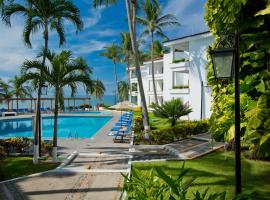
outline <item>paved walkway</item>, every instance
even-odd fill
[[[0,185],[0,199],[7,200],[89,200],[114,200],[119,199],[123,178],[120,174],[127,172],[128,160],[128,150],[129,144],[116,144],[112,142],[112,137],[106,135],[119,118],[119,114],[115,113],[113,119],[104,127],[91,139],[73,139],[59,140],[59,150],[62,154],[71,153],[75,149],[80,153],[71,164],[61,169],[54,170],[43,174],[11,181]]]

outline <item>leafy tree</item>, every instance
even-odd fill
[[[54,88],[55,94],[54,124],[53,145],[53,161],[56,162],[57,160],[57,145],[58,123],[58,118],[59,102],[64,95],[64,88],[68,86],[71,90],[72,97],[76,92],[78,84],[81,84],[85,86],[86,90],[91,91],[92,86],[92,82],[90,78],[92,71],[87,64],[84,59],[80,58],[74,59],[70,51],[63,51],[59,54],[51,53],[48,51],[46,55],[49,61],[51,66],[46,66],[44,67],[42,62],[38,60],[30,61],[28,60],[23,63],[22,68],[23,73],[21,77],[21,83],[28,81],[37,80],[41,80],[49,85],[49,86]],[[42,73],[36,72],[41,71]]]
[[[63,45],[66,41],[65,36],[64,25],[65,21],[68,21],[75,25],[77,32],[83,30],[83,23],[80,17],[80,13],[79,9],[75,6],[71,0],[26,0],[21,3],[12,3],[6,6],[3,11],[3,19],[8,25],[12,25],[10,19],[14,14],[22,15],[26,18],[24,26],[23,35],[23,39],[25,43],[28,47],[32,46],[30,38],[32,34],[42,30],[44,41],[44,50],[42,63],[45,68],[46,52],[48,51],[49,31],[56,31],[59,38],[59,46]],[[39,81],[38,88],[36,122],[36,127],[35,140],[35,145],[37,145],[38,141],[36,138],[39,134],[39,139],[41,144],[41,139],[40,114],[40,104],[41,90],[42,82]],[[39,149],[39,154],[41,154],[41,149]]]
[[[100,80],[93,80],[92,94],[95,98],[100,100],[104,95],[105,90],[106,90],[104,85],[103,84]]]
[[[270,136],[268,124],[270,116],[268,110],[270,103],[270,75],[269,71],[270,67],[269,60],[270,54],[269,49],[270,45],[269,36],[270,36],[269,29],[270,19],[264,10],[267,6],[269,1],[235,0],[236,1],[208,0],[205,5],[206,9],[205,19],[210,30],[214,35],[216,40],[213,46],[232,47],[234,40],[234,34],[238,29],[240,36],[240,59],[241,71],[240,75],[241,107],[241,132],[243,139],[242,145],[247,145],[251,151],[253,157],[260,158],[269,158],[270,142]],[[213,113],[211,117],[211,132],[214,138],[218,140],[226,139],[230,141],[234,139],[234,88],[232,81],[216,81],[215,79],[211,62],[209,62],[209,66],[208,81],[212,88],[213,103],[212,107]]]
[[[11,89],[11,93],[15,96],[17,100],[16,101],[16,106],[18,112],[19,106],[19,98],[26,98],[27,96],[31,96],[31,88],[27,86],[22,85],[20,82],[20,77],[16,76],[14,78],[9,81],[11,85],[12,91]]]
[[[118,85],[119,97],[120,101],[124,101],[128,100],[129,90],[129,84],[125,81],[120,81]]]
[[[172,26],[179,25],[174,15],[170,14],[162,15],[162,10],[159,4],[158,0],[146,0],[144,4],[142,9],[144,14],[145,14],[145,18],[139,17],[137,17],[138,24],[139,23],[146,27],[145,28],[142,33],[142,36],[146,35],[150,36],[151,40],[151,71],[153,86],[154,95],[155,99],[155,103],[158,104],[158,101],[156,89],[154,63],[154,35],[160,36],[161,38],[168,39],[168,38],[164,33],[162,29],[168,26]]]
[[[10,86],[1,79],[0,80],[0,94],[1,102],[4,101],[7,103],[8,109],[9,111],[10,109],[10,99],[12,98],[13,94],[11,90],[10,91]]]
[[[106,50],[100,54],[100,55],[109,59],[113,62],[114,68],[115,85],[115,103],[117,103],[118,95],[119,92],[118,91],[117,82],[118,84],[117,69],[116,63],[119,62],[120,62],[120,55],[121,51],[120,47],[116,45],[113,43],[111,46],[107,47],[105,47]]]
[[[192,110],[189,106],[188,104],[184,104],[181,99],[177,98],[178,99],[173,99],[164,103],[165,104],[159,105],[155,103],[154,102],[151,106],[154,110],[153,109],[153,114],[158,117],[165,118],[166,118],[171,122],[171,126],[175,126],[178,119],[183,116],[187,115],[192,112]]]
[[[149,120],[147,107],[142,79],[141,74],[139,60],[138,51],[138,47],[136,33],[137,33],[136,28],[136,18],[138,5],[138,1],[136,0],[125,0],[127,14],[129,30],[131,41],[133,54],[135,63],[135,67],[136,71],[141,99],[143,117],[143,121],[145,133],[145,139],[149,139],[149,136],[147,132],[150,130]],[[112,4],[114,4],[118,2],[117,0],[93,0],[94,7],[97,7],[103,5],[108,6]]]

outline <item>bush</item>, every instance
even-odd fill
[[[46,143],[42,142],[42,148],[44,152],[45,153],[46,153],[50,156],[52,156],[53,145],[53,141],[48,142],[50,143]]]
[[[0,146],[0,163],[2,159],[3,160],[4,159],[6,154],[5,151],[4,147],[2,146]]]
[[[0,146],[2,146],[7,154],[15,152],[18,153],[22,153],[26,152],[26,150],[30,148],[32,141],[31,139],[27,138],[10,138],[6,139],[0,140]]]
[[[209,128],[209,123],[206,119],[202,121],[183,121],[173,127],[160,128],[160,129],[153,130],[149,132],[151,142],[155,144],[164,144],[173,142],[181,140],[186,138],[191,135],[196,135],[198,134],[207,132]]]

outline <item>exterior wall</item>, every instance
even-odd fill
[[[166,47],[170,48],[170,52],[164,55],[163,60],[159,60],[155,61],[155,67],[159,68],[158,74],[155,74],[155,78],[158,83],[158,88],[161,89],[161,84],[163,87],[163,91],[158,89],[157,93],[158,97],[160,103],[176,98],[181,98],[182,100],[190,105],[193,111],[190,115],[186,117],[187,119],[194,120],[209,118],[211,114],[211,89],[207,87],[207,73],[206,64],[207,64],[206,55],[207,47],[213,43],[213,38],[210,33],[193,37],[183,40],[170,42],[165,44]],[[152,81],[150,67],[151,69],[151,62],[146,62],[141,68],[142,77],[144,88],[147,105],[150,105],[154,100],[154,94],[151,88],[149,87]],[[182,81],[177,80],[176,84],[181,84],[181,88],[174,86],[174,76],[183,77]],[[139,92],[133,94],[138,96],[137,100],[138,100],[137,104],[141,106],[141,100]],[[186,60],[181,62],[175,63],[174,60],[178,60],[184,57]],[[131,83],[137,83],[137,78],[131,79]],[[176,53],[176,48],[179,51],[180,48],[184,52],[177,52]],[[159,69],[163,68],[163,70]]]

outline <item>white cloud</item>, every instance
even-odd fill
[[[165,5],[164,10],[164,14],[170,13],[176,16],[176,17],[179,21],[181,24],[181,26],[177,28],[171,28],[167,29],[167,31],[171,31],[173,29],[175,37],[178,37],[179,35],[188,34],[192,34],[200,32],[207,30],[207,28],[204,21],[204,7],[205,0],[171,0]]]
[[[81,54],[89,54],[93,52],[102,50],[105,47],[109,45],[109,43],[104,41],[92,40],[88,41],[84,42],[86,43],[71,45],[70,47],[71,49],[76,55]]]
[[[2,23],[0,23],[0,58],[0,73],[2,77],[4,73],[5,75],[3,76],[12,76],[15,74],[19,74],[20,72],[20,67],[24,60],[26,59],[30,59],[34,58],[39,45],[41,41],[36,37],[32,38],[33,49],[30,49],[24,45],[22,38],[22,33],[23,27],[20,19],[17,23],[12,23],[12,27],[10,28],[6,26]]]

